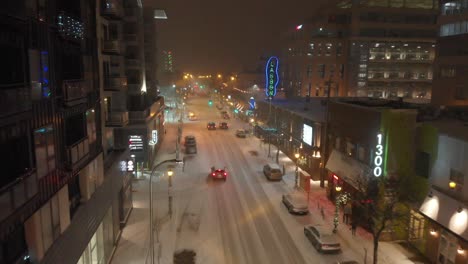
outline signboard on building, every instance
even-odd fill
[[[306,124],[303,124],[303,128],[302,137],[303,142],[309,145],[310,146],[312,146],[313,142],[313,128],[310,126]]]
[[[158,142],[158,130],[152,130],[151,138],[149,142],[149,145],[156,145]]]
[[[120,162],[120,170],[124,172],[133,172],[135,168],[135,165],[133,160],[131,159],[127,160],[124,160]]]
[[[129,138],[129,147],[130,151],[142,151],[143,149],[143,139],[141,135],[130,135]]]
[[[377,136],[377,143],[375,149],[375,153],[373,164],[374,164],[374,168],[373,173],[375,177],[380,177],[383,173],[383,153],[384,155],[383,146],[383,137],[382,133],[379,133]]]
[[[254,110],[256,106],[255,100],[254,97],[250,97],[249,102],[249,108],[250,110]]]
[[[277,86],[279,82],[279,77],[278,70],[279,62],[278,58],[273,56],[268,59],[266,66],[266,77],[265,75],[266,83],[265,90],[267,98],[271,99],[276,95],[277,91]]]

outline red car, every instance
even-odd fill
[[[226,122],[222,122],[219,124],[219,128],[222,129],[228,129],[228,124]]]
[[[221,179],[225,181],[226,181],[228,173],[227,175],[227,172],[223,169],[217,169],[212,171],[211,176],[214,179]]]
[[[210,130],[216,130],[216,124],[213,122],[209,122],[207,125],[207,129]]]

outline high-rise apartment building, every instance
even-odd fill
[[[431,99],[432,65],[434,57],[436,30],[437,2],[433,0],[411,0],[407,1],[385,0],[371,0],[369,1],[342,1],[302,25],[297,26],[290,32],[283,63],[284,87],[288,96],[326,96],[330,88],[330,96],[351,96],[385,98]]]
[[[163,99],[150,95],[145,82],[145,69],[142,6],[139,0],[82,0],[76,1],[58,0],[44,1],[27,1],[6,1],[0,11],[0,39],[1,51],[5,62],[0,75],[0,149],[3,171],[0,183],[0,263],[107,263],[132,207],[131,174],[135,170],[134,161],[149,166],[164,134],[158,132],[163,130]]]
[[[124,100],[116,102],[119,108],[124,105],[128,111],[129,121],[128,125],[116,127],[114,129],[113,138],[108,140],[113,142],[113,148],[121,150],[129,148],[132,156],[134,156],[138,169],[140,170],[145,167],[151,167],[156,152],[164,135],[164,118],[164,101],[162,97],[157,96],[157,90],[154,80],[146,77],[147,70],[146,63],[149,62],[149,67],[154,66],[151,58],[146,59],[145,55],[151,55],[146,53],[145,48],[145,32],[143,7],[140,0],[124,0],[123,37],[125,48],[123,52],[125,59],[125,64],[124,71],[127,78],[128,88]],[[149,70],[148,73],[153,74]],[[151,33],[150,30],[147,35]]]
[[[442,0],[440,8],[440,13],[438,21],[439,31],[439,36],[437,40],[437,47],[435,65],[434,64],[435,72],[432,94],[432,103],[438,105],[443,105],[464,106],[468,105],[468,81],[466,77],[468,73],[468,21],[467,17],[468,11],[468,1],[464,0],[453,0],[455,1]]]
[[[163,51],[164,68],[164,72],[169,73],[173,73],[174,71],[174,67],[173,62],[174,64],[173,52],[169,50],[168,51],[164,50],[166,51]]]

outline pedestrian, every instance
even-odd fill
[[[356,223],[357,221],[353,219],[352,218],[351,225],[352,236],[355,236],[356,235],[357,223]]]
[[[343,221],[345,224],[349,224],[349,221],[352,214],[352,206],[350,202],[348,202],[344,207]]]

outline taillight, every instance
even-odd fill
[[[212,173],[212,176],[215,176],[215,173]]]
[[[227,174],[226,172],[223,173],[225,177]]]

